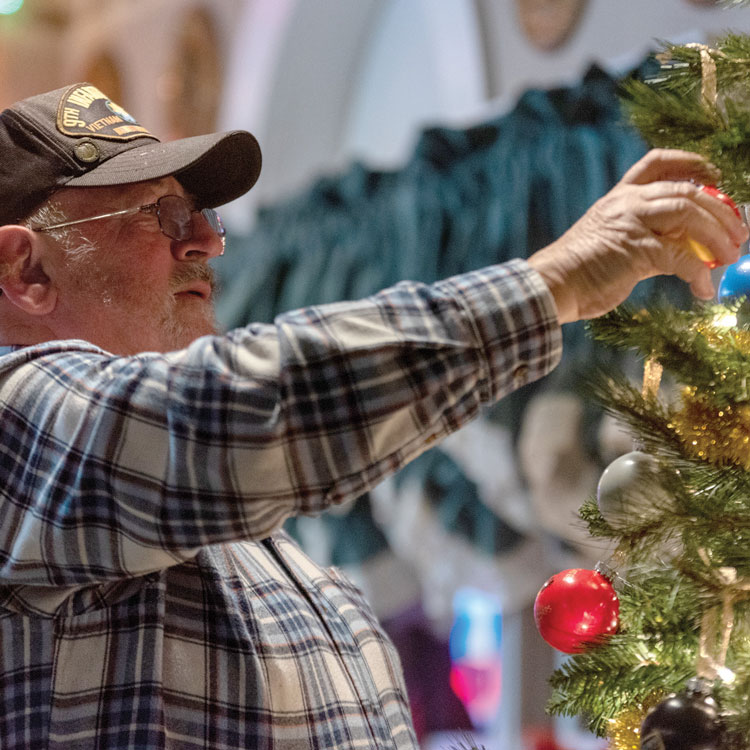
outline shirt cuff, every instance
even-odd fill
[[[494,401],[515,390],[546,375],[559,363],[562,353],[562,334],[553,297],[541,276],[524,260],[517,259],[449,279],[442,283],[452,285],[454,293],[467,309],[482,351],[485,353],[489,387],[488,400]]]

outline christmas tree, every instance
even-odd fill
[[[634,383],[623,375],[604,373],[591,384],[596,399],[632,433],[634,450],[606,467],[596,494],[580,511],[592,536],[606,540],[613,553],[596,571],[569,570],[552,577],[538,594],[535,612],[540,632],[553,646],[574,655],[552,675],[551,713],[584,716],[595,733],[609,738],[611,750],[746,750],[750,745],[750,311],[750,255],[726,271],[719,289],[719,302],[683,310],[664,305],[646,310],[625,306],[590,324],[591,334],[603,344],[634,353],[643,361],[643,382]],[[665,45],[650,78],[626,82],[623,97],[632,120],[651,145],[701,152],[723,171],[719,197],[750,203],[750,37],[731,33],[711,48],[701,45]]]

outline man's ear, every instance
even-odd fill
[[[3,297],[29,315],[40,316],[48,314],[54,309],[57,299],[57,292],[43,268],[42,260],[46,246],[44,238],[25,227],[18,225],[2,225],[0,229],[0,287]]]

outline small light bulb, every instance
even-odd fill
[[[721,667],[717,669],[717,673],[721,680],[725,683],[730,685],[736,681],[736,675],[733,671],[726,667]]]
[[[717,316],[714,320],[714,326],[721,328],[735,328],[737,325],[737,317],[735,314],[727,313],[722,315]]]

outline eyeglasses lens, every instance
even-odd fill
[[[168,195],[160,198],[157,202],[157,208],[156,212],[161,230],[166,236],[179,241],[191,239],[193,230],[192,219],[192,210],[189,203],[180,196]],[[219,214],[213,208],[204,208],[200,212],[211,228],[221,239],[224,245],[226,232]]]
[[[226,232],[220,216],[213,208],[206,208],[200,211],[212,229],[216,232],[218,236],[224,240]]]
[[[189,204],[179,196],[166,195],[157,200],[157,215],[160,227],[163,233],[173,239],[181,241],[189,239],[192,235],[192,215]]]

